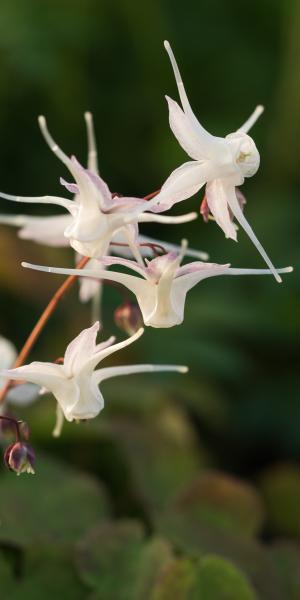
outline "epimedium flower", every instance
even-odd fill
[[[247,134],[263,111],[263,106],[258,106],[246,122],[238,129],[224,138],[211,135],[200,123],[196,117],[190,105],[175,58],[169,43],[165,40],[165,47],[168,53],[173,69],[182,106],[170,98],[166,96],[169,108],[169,121],[171,129],[179,143],[192,160],[184,164],[172,172],[162,187],[161,192],[155,199],[159,204],[156,210],[165,210],[175,203],[190,197],[206,184],[205,194],[208,207],[215,220],[224,232],[226,237],[237,240],[237,231],[232,219],[233,215],[252,241],[272,272],[277,281],[281,279],[265,251],[245,217],[236,194],[236,187],[242,185],[245,178],[252,177],[259,168],[260,156],[253,139]]]
[[[107,357],[133,343],[143,334],[143,328],[139,329],[135,334],[123,341],[115,344],[115,338],[111,337],[104,342],[97,344],[96,340],[100,325],[98,321],[92,326],[82,331],[68,346],[65,353],[63,364],[44,362],[33,362],[15,369],[3,371],[2,375],[13,380],[25,380],[41,386],[54,395],[58,404],[58,420],[62,415],[69,421],[90,419],[97,416],[104,406],[104,398],[98,387],[103,381],[112,377],[144,372],[173,371],[184,373],[188,370],[186,366],[168,365],[158,365],[146,364],[110,367],[96,369],[97,365]],[[58,430],[61,424],[57,424]]]
[[[88,256],[92,258],[101,257],[106,254],[112,237],[118,232],[122,234],[124,241],[128,243],[134,256],[139,222],[154,222],[170,224],[186,223],[198,217],[195,212],[180,216],[173,216],[157,215],[152,213],[152,204],[140,198],[130,197],[120,197],[112,194],[104,180],[98,175],[96,159],[92,164],[91,159],[86,170],[74,156],[70,158],[62,151],[53,139],[48,131],[45,118],[40,115],[39,120],[40,128],[45,140],[55,155],[60,159],[70,172],[76,183],[68,183],[61,178],[62,185],[75,196],[73,200],[55,196],[26,197],[9,195],[1,193],[0,197],[14,201],[28,203],[54,204],[64,207],[70,214],[71,218],[64,229],[63,234],[73,248],[83,256]],[[90,113],[86,113],[87,122],[92,133]],[[96,158],[96,150],[93,140],[93,157]],[[62,219],[58,224],[62,226]]]
[[[70,245],[64,234],[65,228],[70,225],[72,219],[71,215],[40,216],[42,217],[26,215],[0,215],[0,224],[9,225],[20,228],[18,234],[19,238],[32,241],[44,245],[58,247],[65,247]],[[162,247],[167,251],[179,251],[180,246],[140,234],[135,242],[140,247],[140,252],[143,257],[149,257],[153,256],[153,247]],[[82,302],[86,302],[92,299],[99,291],[101,284],[98,280],[80,277],[79,282],[80,288],[79,293],[79,297]],[[111,240],[109,248],[110,253],[115,254],[127,258],[132,258],[132,252],[129,245],[119,246],[123,239],[119,233],[116,233]],[[187,249],[187,256],[203,260],[207,260],[210,256],[205,252],[190,248]],[[83,269],[96,268],[99,266],[98,259],[92,258]],[[80,254],[76,253],[77,262],[82,258]]]
[[[183,239],[180,253],[170,252],[151,260],[147,260],[145,265],[142,259],[138,262],[115,257],[104,257],[101,262],[105,267],[113,265],[121,265],[135,272],[135,275],[101,269],[86,269],[83,274],[79,269],[70,269],[50,267],[21,263],[24,267],[52,273],[71,275],[79,275],[110,280],[124,285],[135,295],[141,311],[145,325],[157,328],[165,328],[181,324],[183,320],[186,296],[189,290],[206,278],[221,275],[254,275],[271,274],[271,269],[254,269],[232,268],[229,263],[224,265],[194,261],[182,266],[181,263],[186,252],[187,241]],[[278,270],[281,274],[293,271],[292,266]]]

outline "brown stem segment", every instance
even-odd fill
[[[143,199],[147,201],[151,200],[152,198],[159,194],[161,190],[160,189],[144,197]]]
[[[78,278],[78,275],[72,275],[67,278],[55,293],[46,307],[26,341],[17,358],[14,364],[14,368],[20,367],[25,361],[32,348],[33,347],[50,317],[55,310],[57,305],[66,292],[69,290]],[[3,401],[11,383],[9,380],[0,392],[0,405]],[[78,269],[83,269],[90,259],[89,257],[83,257],[80,261],[77,266]]]

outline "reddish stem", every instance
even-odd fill
[[[148,201],[152,199],[154,197],[159,194],[161,190],[159,189],[154,192],[150,194],[149,194],[143,198],[144,200]]]
[[[20,433],[19,424],[23,422],[21,421],[17,421],[16,419],[2,415],[0,415],[0,419],[8,421],[14,424],[14,425],[16,429],[16,441],[19,442],[20,440]]]

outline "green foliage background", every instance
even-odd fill
[[[25,195],[60,194],[59,177],[67,174],[42,141],[36,122],[37,114],[46,114],[51,132],[64,149],[84,162],[86,153],[83,111],[93,111],[99,147],[101,174],[112,190],[131,195],[144,195],[156,189],[186,157],[169,130],[165,93],[177,99],[177,92],[162,40],[169,39],[179,62],[191,103],[204,126],[214,134],[225,135],[239,126],[259,102],[267,108],[252,132],[261,154],[261,167],[257,175],[242,186],[247,199],[247,217],[277,266],[294,265],[295,270],[279,287],[272,278],[215,278],[202,283],[189,296],[184,324],[169,330],[147,330],[141,340],[116,360],[123,362],[172,362],[190,365],[189,375],[138,376],[105,384],[106,409],[95,422],[79,426],[67,425],[60,440],[50,438],[55,416],[53,398],[44,399],[20,415],[30,422],[37,455],[37,476],[33,479],[0,472],[0,538],[3,548],[3,561],[0,565],[1,598],[31,598],[64,593],[66,598],[143,599],[159,600],[186,599],[300,598],[300,563],[298,542],[300,533],[300,409],[298,389],[299,304],[298,243],[299,236],[300,96],[300,9],[298,0],[256,0],[246,4],[236,0],[173,1],[47,0],[2,0],[0,10],[0,189],[6,192]],[[0,226],[0,332],[20,347],[61,278],[21,270],[21,260],[57,265],[73,265],[73,253],[67,249],[56,250],[19,240],[13,230]],[[184,227],[144,226],[144,233],[174,242],[188,236],[191,246],[208,251],[212,261],[247,267],[263,267],[260,257],[242,230],[237,244],[227,240],[214,224],[204,225],[200,219]],[[77,304],[77,290],[73,290],[56,312],[32,354],[32,359],[52,360],[61,355],[66,343],[90,322],[90,307]],[[106,289],[104,307],[104,334],[116,333],[111,311],[121,302],[117,292]],[[173,209],[174,214],[199,208],[200,194]],[[18,212],[19,207],[2,200],[1,212]],[[32,214],[53,214],[49,208],[27,206]]]

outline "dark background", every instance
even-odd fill
[[[202,124],[214,135],[227,135],[242,124],[258,103],[265,105],[265,112],[251,132],[261,154],[261,168],[255,177],[246,181],[242,189],[247,198],[246,216],[276,266],[294,265],[295,272],[278,285],[272,277],[211,278],[198,285],[189,295],[184,323],[170,330],[147,330],[141,340],[114,360],[121,362],[170,362],[190,365],[189,375],[136,376],[104,384],[106,407],[95,423],[80,426],[66,425],[61,440],[51,440],[55,406],[52,398],[41,400],[22,414],[30,422],[39,465],[39,452],[46,451],[103,479],[109,492],[115,516],[141,516],[148,526],[152,519],[146,506],[151,495],[164,497],[165,481],[176,479],[172,493],[196,474],[182,460],[192,437],[195,444],[191,461],[246,480],[256,487],[264,470],[296,465],[300,455],[299,351],[299,275],[298,271],[300,136],[300,2],[274,0],[187,2],[154,0],[150,2],[95,0],[29,0],[22,2],[2,0],[0,10],[0,187],[3,192],[24,195],[63,194],[58,180],[66,171],[43,142],[37,124],[37,115],[45,113],[51,133],[64,150],[85,162],[86,148],[83,111],[93,111],[99,150],[100,173],[113,191],[140,197],[157,189],[173,169],[188,159],[169,130],[165,93],[177,100],[177,90],[162,40],[169,39],[178,61],[191,103]],[[0,332],[20,347],[48,299],[60,283],[62,278],[21,270],[20,260],[72,267],[74,254],[68,249],[56,250],[17,239],[15,231],[0,226]],[[143,226],[142,233],[176,242],[187,236],[192,247],[209,252],[212,261],[243,267],[264,267],[262,260],[242,229],[237,244],[225,239],[221,230],[211,222],[207,226],[200,220],[184,226]],[[89,325],[90,309],[77,302],[77,291],[73,290],[55,313],[32,353],[32,359],[54,360],[82,328]],[[142,495],[133,475],[135,468],[122,446],[123,440],[133,439],[145,470],[149,462],[148,450],[160,439],[155,427],[167,415],[166,431],[176,431],[179,448],[168,464],[168,444],[163,442],[157,461],[165,461],[165,470]],[[104,302],[104,335],[116,331],[111,314],[121,301],[117,292],[106,288]],[[54,214],[54,208],[16,204],[1,200],[1,213]],[[202,197],[201,193],[173,208],[172,214],[198,210]],[[259,535],[266,540],[282,531],[265,520]],[[300,487],[299,474],[295,466],[295,480]],[[143,447],[149,434],[149,449]],[[299,514],[294,515],[300,529]]]

